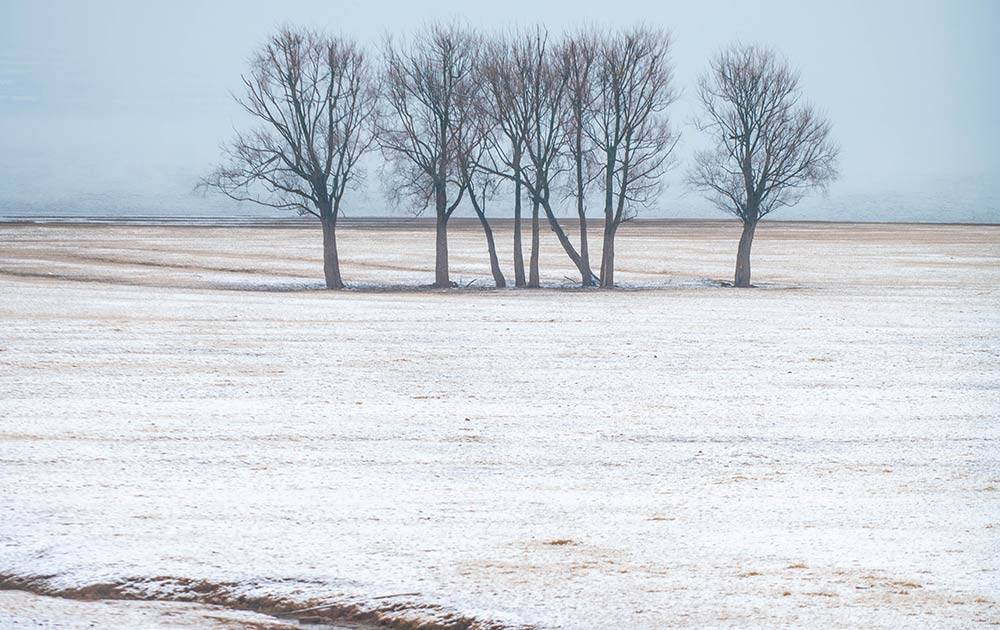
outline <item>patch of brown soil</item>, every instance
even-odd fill
[[[384,603],[331,602],[314,599],[295,601],[286,598],[263,596],[248,596],[240,593],[240,585],[233,582],[218,582],[166,576],[126,578],[115,582],[99,583],[78,587],[54,587],[51,581],[55,576],[22,576],[0,573],[0,589],[17,589],[43,595],[90,601],[106,599],[127,600],[194,602],[238,610],[245,610],[308,623],[334,623],[374,629],[379,628],[405,630],[501,630],[506,627],[494,621],[478,619],[447,610],[436,604],[417,602],[407,599]],[[389,598],[416,595],[411,593]]]

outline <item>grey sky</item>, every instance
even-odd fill
[[[348,35],[374,45],[386,31],[406,31],[426,20],[461,18],[482,29],[540,22],[554,30],[586,24],[609,26],[643,21],[671,28],[675,38],[674,60],[683,97],[673,115],[683,134],[678,167],[654,216],[715,216],[695,195],[685,193],[679,179],[698,134],[686,124],[693,113],[693,83],[712,53],[733,40],[762,43],[781,51],[801,72],[806,96],[829,115],[842,150],[842,176],[827,198],[809,198],[797,208],[774,217],[1000,221],[1000,2],[988,0],[957,2],[707,2],[629,1],[542,2],[522,0],[482,3],[437,0],[423,3],[317,0],[186,2],[0,0],[0,214],[98,212],[247,213],[222,199],[192,197],[191,186],[218,159],[218,146],[241,119],[227,92],[236,88],[250,51],[281,24],[308,25]],[[353,215],[386,212],[381,189],[374,183],[355,199]]]

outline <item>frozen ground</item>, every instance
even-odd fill
[[[717,287],[730,276],[738,229],[728,223],[654,223],[624,230],[619,247],[619,280],[642,291],[295,291],[318,285],[319,230],[299,228],[0,225],[0,569],[4,585],[69,596],[189,600],[280,612],[330,603],[330,616],[375,623],[586,628],[679,626],[962,627],[1000,623],[1000,227],[769,224],[755,243],[755,291]],[[346,280],[363,286],[431,282],[432,231],[419,227],[367,226],[341,234]],[[457,225],[452,234],[456,280],[488,286],[481,233]],[[87,620],[90,613],[74,602],[38,609],[9,594],[0,597],[0,622]],[[571,272],[549,233],[542,259],[547,283],[558,286]]]

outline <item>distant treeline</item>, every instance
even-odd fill
[[[457,24],[432,24],[405,38],[387,37],[375,56],[351,40],[302,29],[282,29],[254,53],[237,102],[261,124],[239,134],[226,146],[224,163],[200,184],[235,199],[316,216],[322,225],[326,287],[343,288],[337,249],[337,223],[346,191],[362,182],[359,164],[366,152],[379,151],[386,162],[386,188],[393,200],[411,202],[419,213],[433,207],[436,220],[435,286],[450,287],[447,222],[463,200],[470,202],[484,231],[495,285],[505,287],[508,281],[499,263],[486,205],[504,187],[513,201],[514,284],[519,287],[539,287],[539,239],[543,220],[579,271],[581,286],[614,287],[615,239],[619,227],[660,195],[664,172],[676,166],[673,156],[679,138],[670,122],[670,110],[677,97],[668,31],[645,26],[611,31],[582,30],[553,37],[543,26],[502,33],[482,33]],[[796,204],[809,189],[824,186],[836,177],[837,146],[830,140],[830,125],[801,100],[797,74],[772,51],[757,46],[735,45],[715,55],[696,86],[702,112],[695,126],[711,140],[711,148],[697,153],[687,171],[686,184],[743,222],[734,285],[750,286],[750,250],[757,221],[775,209]],[[587,199],[602,199],[603,226],[600,262],[590,260]],[[553,205],[560,199],[572,199],[578,214],[573,239],[554,214]],[[522,243],[526,228],[531,243]]]

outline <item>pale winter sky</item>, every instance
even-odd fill
[[[801,72],[806,97],[829,115],[842,150],[841,177],[826,197],[814,196],[774,217],[797,218],[1000,222],[1000,1],[986,0],[852,2],[595,0],[541,2],[537,0],[388,2],[374,0],[78,1],[0,0],[0,216],[32,214],[215,214],[243,216],[262,211],[190,193],[198,177],[208,172],[218,158],[218,146],[242,120],[228,93],[236,89],[250,52],[280,25],[305,25],[350,36],[374,47],[385,32],[405,32],[427,21],[458,18],[483,29],[542,23],[554,31],[585,25],[608,27],[642,22],[665,26],[673,32],[677,85],[684,93],[672,116],[683,135],[670,187],[648,216],[717,216],[700,198],[684,191],[681,176],[699,136],[688,123],[694,111],[694,81],[714,52],[735,40],[765,44],[785,55]],[[388,208],[375,177],[352,201],[349,215],[405,214],[406,208]]]

